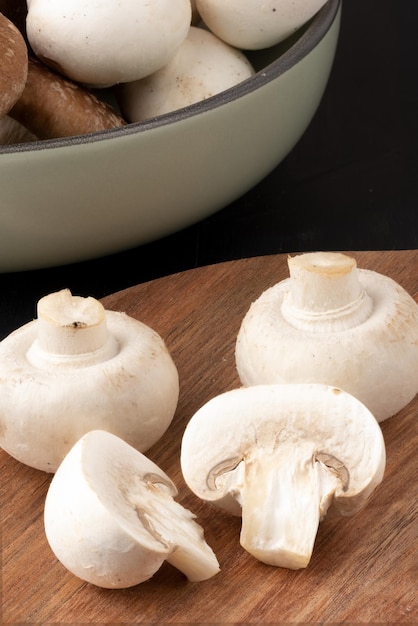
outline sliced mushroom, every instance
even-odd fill
[[[237,338],[235,355],[238,374],[244,385],[280,383],[323,383],[337,386],[358,397],[370,410],[379,422],[398,412],[412,400],[418,391],[418,305],[405,289],[390,278],[370,270],[358,269],[354,257],[334,252],[314,252],[288,257],[290,277],[267,289],[250,307],[242,322]]]
[[[194,520],[194,515],[174,500],[177,490],[170,478],[153,462],[119,438],[105,431],[97,430],[85,434],[71,449],[53,477],[46,498],[44,513],[45,532],[51,549],[63,565],[76,576],[92,584],[106,588],[122,588],[134,586],[152,577],[165,560],[184,573],[191,582],[203,581],[219,572],[219,564],[213,552],[204,539],[203,529]]]
[[[38,469],[53,473],[73,444],[86,432],[98,428],[114,433],[142,452],[150,448],[163,434],[170,424],[176,410],[179,392],[179,381],[177,369],[163,340],[153,329],[122,312],[106,311],[100,302],[92,298],[74,297],[68,289],[44,296],[38,303],[38,318],[13,332],[0,343],[0,444],[4,450],[21,462]]]
[[[384,441],[378,422],[366,407],[350,394],[331,386],[316,384],[295,384],[291,385],[261,385],[229,391],[211,399],[196,412],[185,429],[181,450],[181,467],[186,484],[199,497],[235,515],[242,515],[241,544],[250,554],[267,564],[294,569],[306,567],[310,561],[319,524],[328,512],[334,515],[352,515],[365,506],[372,493],[383,478],[386,458]]]

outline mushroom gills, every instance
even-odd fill
[[[245,550],[266,564],[294,569],[306,568],[311,558],[319,524],[327,516],[350,516],[361,510],[383,478],[386,460],[385,444],[379,424],[367,407],[351,394],[333,386],[317,383],[257,385],[230,390],[212,398],[191,417],[183,435],[181,449],[181,469],[187,485],[198,497],[232,514],[243,517],[239,542]]]

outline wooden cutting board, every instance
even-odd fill
[[[194,512],[220,562],[222,572],[205,582],[192,584],[172,566],[165,564],[150,581],[126,590],[106,590],[84,583],[65,570],[53,555],[45,539],[43,527],[43,504],[51,476],[24,466],[1,451],[2,576],[2,623],[72,623],[248,623],[337,622],[418,623],[418,519],[418,398],[398,414],[382,423],[387,449],[387,467],[384,480],[364,510],[351,518],[324,520],[320,526],[311,562],[305,570],[293,571],[264,565],[242,550],[239,544],[240,521],[199,501],[184,485],[179,466],[179,452],[182,433],[192,414],[211,397],[239,385],[234,363],[234,344],[240,323],[250,304],[263,290],[288,276],[286,255],[275,255],[223,263],[185,272],[133,287],[105,298],[102,303],[108,308],[124,311],[152,327],[163,336],[179,369],[181,392],[177,413],[167,433],[147,454],[169,474],[179,488],[178,501]],[[359,267],[372,269],[392,277],[418,299],[418,251],[385,252],[353,252]]]

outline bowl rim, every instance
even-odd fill
[[[332,25],[342,4],[342,0],[328,0],[303,28],[304,30],[300,37],[276,59],[258,71],[252,76],[225,90],[206,99],[176,110],[143,121],[130,123],[124,126],[108,129],[87,134],[28,142],[0,145],[0,154],[7,154],[28,152],[81,145],[140,133],[179,122],[186,119],[196,116],[232,102],[260,88],[279,77],[309,54],[325,36]]]

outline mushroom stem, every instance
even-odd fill
[[[108,332],[105,309],[99,301],[91,297],[73,296],[68,288],[45,296],[39,300],[37,307],[38,316],[37,333],[37,338],[28,352],[28,358],[32,363],[55,364],[62,363],[74,365],[79,365],[81,360],[85,365],[101,362],[114,356],[118,351],[117,343],[113,336]]]
[[[242,526],[240,540],[242,547],[259,560],[267,564],[294,569],[307,567],[312,554],[319,523],[326,513],[335,491],[342,484],[337,474],[329,471],[323,463],[316,462],[314,445],[310,441],[300,442],[296,443],[291,442],[271,451],[256,448],[255,455],[245,462],[245,479],[244,488],[241,493],[242,517]]]
[[[287,322],[299,328],[310,328],[311,331],[319,328],[312,329],[312,323],[317,322],[321,324],[321,329],[326,331],[351,328],[363,322],[370,316],[373,305],[371,299],[365,292],[358,278],[355,259],[341,253],[327,252],[317,252],[289,257],[288,262],[290,277],[289,282],[290,286],[282,305],[282,313]]]
[[[196,525],[193,529],[192,525],[188,529],[189,534],[187,537],[184,532],[186,529],[177,528],[179,534],[177,537],[177,547],[167,558],[167,562],[183,573],[191,582],[197,582],[205,580],[213,576],[219,572],[219,566],[213,552],[204,541],[203,534],[199,532],[200,528]]]

